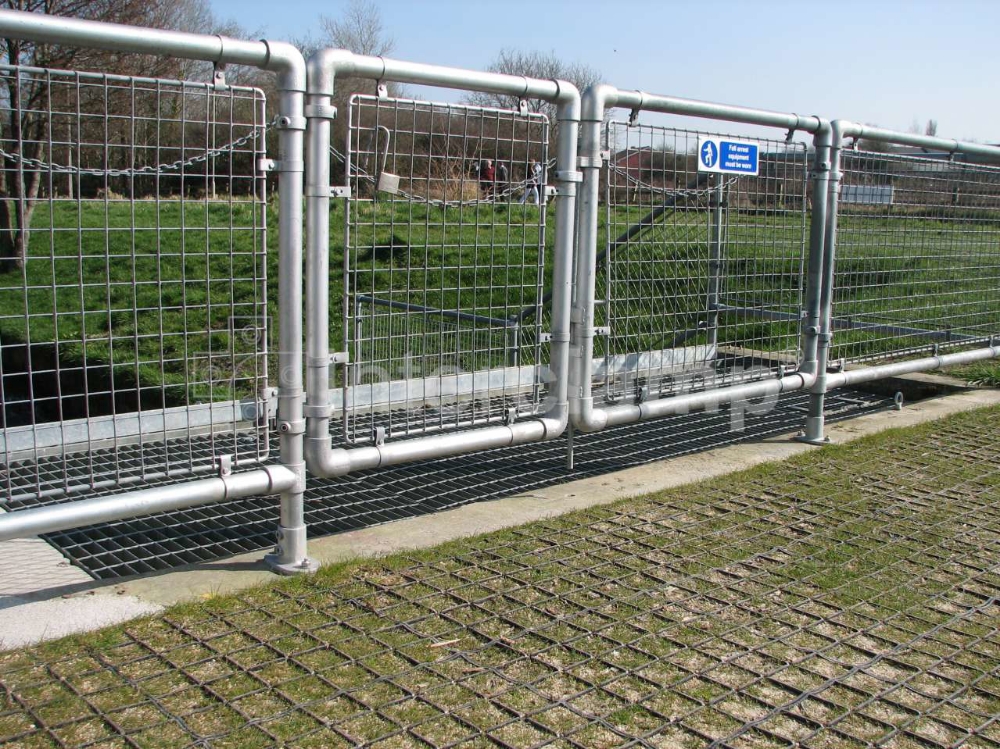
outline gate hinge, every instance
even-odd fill
[[[528,103],[526,99],[520,99],[518,102],[518,111],[521,116],[527,116],[529,113],[528,107]]]
[[[307,119],[327,119],[332,120],[336,119],[337,113],[337,107],[332,105],[313,105],[304,106],[304,114]]]
[[[278,433],[286,435],[303,434],[305,431],[305,421],[303,420],[290,421],[286,420],[279,420],[278,425]]]
[[[300,173],[304,171],[304,162],[297,160],[295,161],[287,160],[260,159],[257,163],[258,172],[296,173]]]
[[[351,196],[351,186],[331,186],[329,189],[329,196],[332,198],[340,198],[349,199]]]
[[[225,72],[226,64],[221,62],[215,62],[213,65],[213,84],[219,88],[226,88],[227,86]]]
[[[277,417],[277,399],[278,389],[274,387],[269,387],[264,389],[262,396],[265,403],[267,421],[269,421]]]
[[[594,327],[594,335],[597,336],[611,336],[611,326],[603,326],[601,327]]]
[[[557,181],[564,182],[575,183],[582,182],[583,178],[582,172],[578,171],[560,170],[562,171],[556,171],[554,176]]]
[[[220,455],[216,462],[216,467],[218,471],[218,475],[221,477],[227,477],[232,475],[233,465],[233,459],[231,455]]]
[[[331,353],[329,359],[330,364],[348,364],[350,360],[348,351],[337,352]]]
[[[306,121],[305,117],[284,115],[279,115],[275,121],[274,128],[280,130],[299,130],[301,131],[306,129]]]
[[[578,167],[582,169],[589,168],[601,168],[603,164],[610,160],[610,150],[602,150],[597,157],[592,157],[582,156],[578,157],[577,162]]]
[[[547,200],[551,198],[557,197],[561,194],[565,195],[569,193],[565,192],[560,193],[559,189],[555,186],[549,185],[545,185],[543,189],[544,198]]]
[[[552,341],[552,332],[539,332],[539,343],[548,343]]]
[[[373,441],[376,446],[380,446],[384,444],[386,437],[386,428],[382,426],[378,426],[373,428],[372,437]]]
[[[518,408],[513,406],[507,408],[504,414],[504,419],[503,423],[508,426],[513,424],[516,422],[518,414]]]

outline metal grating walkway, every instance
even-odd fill
[[[433,512],[483,500],[494,499],[729,444],[794,431],[803,423],[806,394],[795,393],[782,399],[770,413],[746,416],[745,432],[731,432],[728,408],[715,414],[697,413],[617,428],[593,435],[576,436],[576,471],[565,470],[565,442],[532,444],[454,458],[443,459],[329,480],[311,480],[307,495],[306,518],[312,538]],[[104,579],[161,571],[271,547],[279,508],[276,499],[260,498],[207,506],[51,534],[45,538],[75,564],[94,577]],[[831,419],[845,418],[888,406],[889,401],[879,396],[845,391],[831,394],[828,407]]]

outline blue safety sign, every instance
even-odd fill
[[[721,138],[708,136],[699,138],[698,155],[698,168],[699,172],[726,173],[757,176],[759,167],[759,144],[745,141],[737,141]]]

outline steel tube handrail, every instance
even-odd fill
[[[283,465],[273,465],[241,473],[108,496],[10,512],[0,515],[0,542],[108,522],[254,496],[276,494],[293,489],[298,480],[296,474]]]

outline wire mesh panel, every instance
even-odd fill
[[[839,209],[832,327],[835,339],[830,357],[852,361],[871,361],[927,352],[937,347],[952,349],[986,343],[1000,331],[1000,168],[951,161],[946,154],[908,155],[859,151],[844,151]]]
[[[258,165],[264,149],[264,96],[257,89],[4,66],[0,70],[0,426],[0,480],[4,499],[10,503],[212,469],[223,457],[236,465],[258,461],[267,455],[266,423],[268,314],[265,253],[266,187]]]
[[[595,309],[596,327],[593,380],[602,384],[607,402],[628,398],[667,397],[696,388],[712,388],[763,377],[794,368],[799,358],[799,325],[802,303],[804,250],[807,230],[807,154],[805,144],[760,140],[758,176],[719,175],[698,171],[698,143],[707,134],[656,126],[610,122],[607,130],[606,243],[599,253]]]
[[[540,412],[546,393],[547,346],[542,346],[543,299],[551,274],[546,251],[546,183],[548,168],[548,121],[543,115],[469,106],[357,95],[351,98],[347,168],[350,190],[344,259],[343,337],[350,364],[343,371],[341,402],[345,441],[356,443],[472,426]]]

